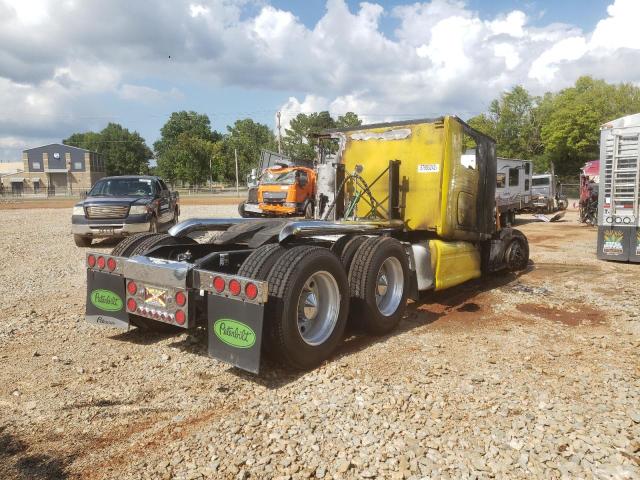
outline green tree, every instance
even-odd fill
[[[285,135],[283,139],[284,152],[295,161],[303,161],[310,162],[314,160],[315,155],[313,135],[319,133],[323,130],[336,127],[336,123],[327,110],[308,114],[301,113],[291,120],[289,128],[285,129]]]
[[[177,180],[193,185],[200,185],[206,183],[212,171],[219,167],[219,162],[221,143],[192,136],[187,133],[181,133],[174,140],[171,145],[158,160],[158,172],[166,179],[173,183]]]
[[[530,95],[522,86],[516,86],[511,91],[503,93],[499,98],[492,101],[488,112],[469,119],[468,123],[473,127],[494,138],[497,143],[497,154],[504,157],[530,159],[542,153],[544,149],[540,136],[540,122],[536,110],[539,99]]]
[[[348,112],[344,115],[338,116],[338,117],[335,123],[336,128],[347,128],[360,126],[362,125],[362,121],[355,112]]]
[[[180,180],[194,185],[204,183],[209,177],[209,163],[212,153],[215,149],[214,145],[221,139],[221,135],[211,129],[211,123],[209,118],[206,114],[202,114],[192,111],[173,112],[170,117],[161,129],[161,138],[153,144],[158,164],[157,173],[171,183]]]
[[[161,138],[153,144],[156,155],[160,156],[176,142],[181,134],[187,134],[188,136],[212,141],[216,141],[220,139],[220,134],[216,132],[212,131],[210,119],[206,114],[202,114],[192,111],[181,111],[177,112],[173,112],[170,117],[160,130]]]
[[[541,135],[545,148],[545,160],[554,162],[558,173],[562,175],[575,175],[582,164],[599,156],[600,125],[616,118],[640,111],[640,88],[627,84],[612,85],[585,75],[578,79],[573,87],[565,89],[554,95],[548,95],[541,104],[541,108],[545,108],[547,117],[541,130]]]
[[[235,166],[234,149],[238,153],[239,176],[242,180],[258,163],[260,158],[260,151],[263,149],[275,150],[276,144],[274,133],[267,125],[255,122],[250,118],[238,120],[231,126],[227,126],[228,133],[224,139],[224,150],[222,153],[224,157],[224,161],[222,167],[222,176],[227,180],[235,179]]]
[[[143,174],[148,172],[148,161],[153,155],[142,137],[136,131],[132,132],[116,123],[109,123],[101,132],[94,132],[74,133],[62,143],[83,148],[100,153],[105,160],[105,167],[107,175]]]

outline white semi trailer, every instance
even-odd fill
[[[600,155],[600,193],[598,199],[598,259],[640,262],[640,223],[639,219],[640,187],[640,113],[613,120],[601,126]]]

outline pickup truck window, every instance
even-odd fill
[[[151,179],[147,179],[113,178],[115,179],[107,179],[98,181],[91,190],[87,196],[138,196],[142,197],[147,196],[152,196],[154,193]]]
[[[160,190],[165,191],[169,190],[168,189],[168,188],[164,182],[164,181],[159,179],[158,182],[160,186]]]

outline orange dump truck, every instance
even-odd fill
[[[273,167],[266,169],[261,177],[255,194],[249,196],[248,200],[239,205],[239,211],[242,217],[298,216],[313,217],[314,206],[313,202],[316,188],[316,174],[313,169],[300,166],[292,167]]]

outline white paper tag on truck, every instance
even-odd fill
[[[435,173],[439,172],[439,164],[418,164],[418,173]]]

